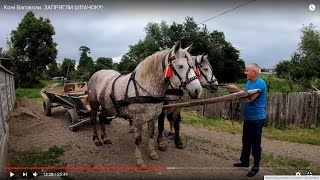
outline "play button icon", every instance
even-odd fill
[[[11,172],[10,173],[10,177],[13,177],[15,174]]]

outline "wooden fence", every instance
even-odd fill
[[[285,127],[291,125],[298,127],[305,128],[305,127],[312,128],[320,126],[320,92],[292,92],[290,93],[268,93],[267,100],[266,112],[267,116],[266,120],[268,125],[271,125],[277,127]],[[200,115],[212,118],[220,118],[241,121],[243,120],[243,115],[242,102],[239,100],[233,100],[235,101],[230,101],[188,108],[185,109],[196,111]],[[223,95],[220,91],[215,93],[210,93],[206,90],[201,98],[202,99],[215,97],[219,95]],[[183,99],[184,102],[188,101],[192,101],[186,94]]]
[[[9,127],[7,121],[6,122],[8,113],[14,109],[15,99],[16,99],[15,95],[14,78],[13,73],[12,73],[3,67],[0,62],[0,179],[7,179],[4,167],[6,166],[7,160],[8,148],[7,143],[9,135]]]

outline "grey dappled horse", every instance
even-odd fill
[[[213,71],[209,61],[207,55],[199,55],[197,56],[193,56],[192,55],[194,67],[197,69],[193,69],[196,71],[202,87],[209,89],[211,92],[215,92],[218,88],[218,82],[213,73]],[[174,142],[176,147],[180,149],[183,149],[184,147],[183,143],[180,138],[179,131],[179,122],[178,117],[180,114],[181,109],[179,108],[177,109],[171,109],[163,110],[158,119],[158,140],[157,138],[158,146],[159,150],[164,151],[166,150],[166,145],[165,140],[163,137],[164,123],[164,119],[167,115],[167,119],[172,118],[171,120],[174,122],[174,131],[175,129],[174,138]],[[181,90],[181,92],[177,91],[177,87],[171,86],[167,91],[164,99],[175,100],[177,101],[170,101],[165,104],[170,104],[174,103],[181,102],[183,94]]]
[[[142,128],[145,123],[148,123],[149,138],[148,143],[149,151],[151,159],[158,160],[159,158],[154,147],[154,131],[155,123],[162,110],[163,102],[162,100],[170,82],[173,86],[183,87],[188,91],[191,98],[198,98],[202,92],[202,87],[192,67],[192,58],[188,51],[189,48],[181,49],[181,44],[179,40],[172,48],[157,52],[143,60],[136,68],[134,72],[123,76],[119,72],[112,70],[101,70],[93,74],[88,83],[88,90],[89,102],[91,109],[91,117],[93,125],[93,140],[97,146],[102,145],[98,137],[96,123],[97,114],[100,104],[103,109],[98,119],[110,116],[115,116],[122,117],[133,120],[135,144],[136,144],[135,152],[136,164],[139,166],[145,167],[140,148]],[[101,128],[101,138],[104,144],[111,144],[111,141],[108,139],[103,121],[99,121]],[[172,76],[164,78],[163,71],[169,66],[173,71]]]

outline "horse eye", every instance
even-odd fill
[[[183,68],[183,65],[178,65],[178,68],[181,69]]]
[[[204,71],[208,71],[208,68],[204,68]]]

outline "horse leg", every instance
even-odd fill
[[[163,110],[162,111],[158,118],[158,139],[157,137],[158,149],[161,151],[165,151],[167,150],[166,143],[166,142],[163,136],[164,126],[164,122],[165,114]]]
[[[112,144],[112,142],[108,139],[105,128],[105,124],[102,119],[106,118],[107,114],[105,110],[102,110],[101,114],[100,114],[99,118],[102,117],[100,121],[100,118],[99,121],[101,129],[101,138],[103,143],[106,144]]]
[[[180,149],[184,149],[184,147],[183,143],[180,138],[179,132],[180,128],[179,125],[181,120],[180,109],[174,117],[174,127],[175,131],[174,136],[174,141],[176,148]]]
[[[148,122],[148,126],[149,138],[148,144],[150,153],[150,158],[153,160],[159,160],[159,157],[155,150],[154,141],[154,132],[156,120],[152,120]]]
[[[97,114],[99,107],[99,103],[90,101],[89,104],[91,108],[91,111],[90,116],[91,122],[93,126],[93,141],[94,141],[96,146],[102,146],[102,144],[99,139],[98,136],[97,131],[97,127],[96,127],[97,125],[96,120]]]
[[[135,122],[134,127],[134,133],[136,149],[135,150],[135,155],[137,167],[138,166],[143,168],[147,166],[146,165],[144,162],[142,157],[140,148],[141,144],[141,137],[143,125],[143,123],[141,122],[138,123],[136,119],[133,121]]]
[[[129,133],[134,133],[133,119],[129,119]]]

